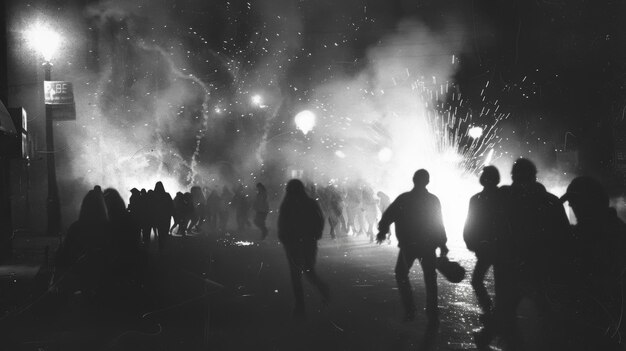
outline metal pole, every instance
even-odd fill
[[[51,236],[56,236],[60,234],[61,216],[58,189],[56,175],[54,143],[53,128],[53,121],[51,111],[51,107],[45,104],[46,142],[47,168],[48,184],[47,211],[47,234]],[[52,64],[48,61],[43,64],[44,68],[45,81],[50,81]]]

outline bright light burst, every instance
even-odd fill
[[[252,104],[261,107],[263,103],[263,99],[261,95],[257,94],[256,94],[252,96],[251,99]]]
[[[300,130],[306,135],[311,131],[312,131],[315,125],[316,121],[316,117],[314,113],[308,110],[303,110],[296,115],[295,118],[296,127]]]
[[[468,134],[471,138],[476,139],[480,138],[482,136],[483,132],[483,128],[482,128],[478,126],[473,126],[468,130]]]
[[[37,23],[25,32],[27,42],[30,48],[42,55],[45,61],[49,61],[52,60],[60,48],[62,39],[59,33],[56,32],[47,26],[41,23]]]

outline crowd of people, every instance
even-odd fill
[[[508,350],[517,350],[522,343],[516,323],[518,309],[522,301],[531,301],[538,312],[539,330],[547,334],[537,336],[546,349],[586,349],[619,350],[621,345],[624,273],[626,269],[626,226],[609,205],[609,198],[600,183],[589,177],[575,178],[561,198],[549,193],[536,177],[537,169],[531,161],[521,158],[512,166],[512,185],[499,187],[500,175],[497,167],[485,166],[479,180],[484,189],[471,198],[463,235],[467,248],[476,254],[476,265],[471,280],[482,314],[480,319],[484,326],[474,337],[478,348],[486,348],[495,337],[502,339]],[[286,252],[295,299],[294,316],[305,316],[304,296],[301,279],[303,275],[318,289],[325,304],[330,301],[330,288],[315,271],[317,244],[327,222],[332,239],[345,234],[363,235],[380,243],[389,240],[390,225],[394,222],[399,251],[395,275],[407,322],[413,320],[417,312],[408,275],[416,259],[422,267],[426,290],[426,314],[432,326],[439,324],[439,307],[437,293],[437,248],[441,258],[448,254],[440,200],[426,189],[431,175],[421,168],[413,176],[414,189],[400,195],[393,201],[383,192],[374,193],[371,187],[354,185],[343,188],[332,184],[319,188],[294,179],[287,183],[278,215],[278,237]],[[70,226],[57,254],[55,285],[66,279],[68,273],[85,278],[72,280],[84,291],[95,293],[103,284],[102,276],[121,273],[142,246],[149,247],[153,233],[160,251],[166,247],[173,233],[182,236],[190,233],[226,231],[232,209],[237,229],[244,230],[250,228],[251,211],[262,240],[268,236],[267,217],[271,210],[266,187],[258,182],[254,201],[241,184],[232,192],[225,185],[221,192],[195,186],[186,193],[177,193],[173,199],[159,181],[151,191],[132,189],[128,209],[116,189],[102,190],[97,186],[84,197],[78,220]],[[489,267],[494,271],[495,295],[492,299],[483,282]],[[569,203],[578,222],[571,226],[563,206],[565,201]],[[93,274],[105,268],[109,273]],[[73,269],[79,262],[82,269]]]
[[[536,348],[548,350],[622,350],[624,346],[620,333],[626,330],[622,323],[624,308],[623,286],[626,269],[626,225],[618,218],[615,210],[609,207],[609,197],[599,182],[589,177],[579,177],[573,180],[561,198],[549,193],[543,185],[536,180],[537,169],[530,160],[521,158],[514,163],[511,173],[513,184],[499,187],[500,177],[498,169],[490,165],[484,168],[480,177],[483,190],[471,198],[463,235],[468,249],[476,254],[477,261],[471,280],[482,314],[483,329],[474,335],[477,346],[485,349],[495,336],[501,337],[509,350],[522,349],[522,338],[516,322],[519,308],[523,301],[531,302],[537,314]],[[494,271],[495,297],[493,303],[484,285],[484,276],[491,265]],[[567,201],[576,219],[576,224],[571,226],[563,205]]]

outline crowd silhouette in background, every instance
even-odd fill
[[[474,334],[476,345],[485,350],[495,337],[501,340],[506,350],[524,349],[517,320],[520,306],[529,301],[535,309],[539,335],[534,335],[541,350],[623,350],[624,276],[626,269],[626,226],[609,205],[609,197],[599,182],[589,177],[579,177],[573,180],[561,198],[549,193],[537,179],[537,169],[530,160],[519,158],[512,167],[512,185],[500,186],[500,174],[495,166],[484,166],[479,180],[484,190],[471,197],[463,235],[467,247],[477,258],[471,281],[481,312],[482,329]],[[270,193],[262,183],[255,184],[256,194],[248,194],[245,185],[239,184],[232,193],[228,185],[220,189],[194,186],[186,193],[178,192],[173,199],[159,181],[152,190],[132,189],[128,207],[115,189],[102,190],[96,185],[83,199],[78,220],[70,226],[57,253],[53,283],[55,289],[70,292],[80,291],[87,298],[96,301],[104,296],[117,296],[111,291],[131,282],[130,271],[140,252],[154,244],[158,245],[157,252],[163,252],[174,236],[198,235],[202,233],[224,233],[228,230],[231,210],[238,230],[250,230],[254,224],[261,240],[268,238],[267,218],[271,212]],[[394,223],[399,250],[395,276],[406,321],[412,321],[417,313],[409,279],[411,267],[417,259],[423,269],[426,291],[426,314],[431,325],[439,324],[439,306],[437,294],[437,248],[444,257],[448,252],[439,199],[426,189],[431,175],[421,168],[413,176],[414,188],[392,200],[384,193],[361,184],[316,186],[293,179],[287,183],[278,214],[278,238],[285,250],[295,299],[294,316],[301,318],[306,315],[302,282],[303,275],[318,289],[325,304],[330,301],[330,288],[315,272],[317,246],[327,222],[331,239],[347,235],[364,235],[372,242],[390,242],[390,225]],[[494,273],[495,296],[491,297],[483,282],[490,266]],[[576,224],[571,226],[563,206],[566,201],[576,217]]]

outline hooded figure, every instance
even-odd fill
[[[113,248],[122,260],[126,260],[133,256],[138,248],[139,242],[139,238],[136,231],[130,214],[126,208],[125,204],[118,191],[112,188],[107,188],[103,194],[109,218]]]
[[[103,278],[104,272],[109,265],[110,239],[109,220],[103,195],[100,187],[96,186],[86,194],[82,202],[78,220],[70,225],[57,252],[55,263],[55,271],[53,281],[60,284],[63,280],[61,289],[70,292],[81,290],[90,296],[97,294],[99,288],[104,282]]]
[[[303,273],[310,282],[316,286],[326,303],[329,299],[329,286],[319,278],[315,271],[315,265],[317,250],[317,242],[321,237],[324,226],[324,219],[320,208],[316,201],[307,195],[304,185],[300,180],[292,179],[287,183],[285,195],[281,205],[278,221],[278,236],[280,241],[284,246],[289,265],[293,290],[295,298],[294,317],[301,317],[305,315],[304,295],[301,278]]]

